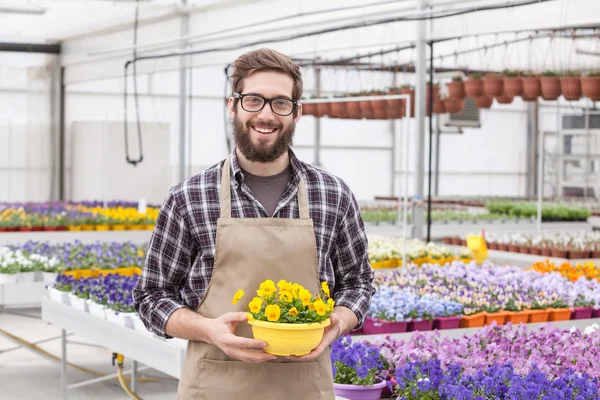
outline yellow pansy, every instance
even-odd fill
[[[279,320],[280,316],[280,309],[278,305],[268,305],[265,310],[265,314],[267,318],[267,320],[271,322],[275,322]]]
[[[292,308],[288,311],[288,314],[291,316],[298,316],[299,314],[296,308],[297,307],[294,307]]]
[[[250,313],[246,312],[247,320],[249,321],[253,321],[254,319],[253,315]]]
[[[291,294],[292,290],[292,285],[291,283],[284,280],[280,280],[277,285],[277,286],[280,290],[281,291],[290,292]]]
[[[274,282],[271,280],[267,280],[260,284],[259,290],[264,296],[262,297],[266,297],[270,296],[275,293],[276,289]]]
[[[280,291],[279,298],[280,300],[286,302],[291,302],[293,301],[293,297],[291,293],[286,291],[282,291],[281,293]]]
[[[321,285],[322,290],[327,296],[328,298],[330,295],[330,291],[328,285],[328,284],[325,280]]]
[[[294,297],[294,298],[298,298],[301,291],[305,289],[304,288],[302,285],[296,284],[294,283],[292,286],[292,293]]]
[[[254,313],[259,313],[262,307],[262,303],[263,303],[262,299],[255,297],[249,304],[249,309]]]
[[[317,315],[322,316],[326,314],[329,309],[329,308],[322,300],[318,299],[314,304],[315,312],[316,310]]]
[[[312,295],[309,290],[303,289],[299,291],[299,297],[302,302],[302,304],[306,306],[307,305],[311,302],[312,296]]]
[[[335,302],[333,299],[329,298],[327,304],[328,305],[330,310],[334,310]]]
[[[244,296],[244,291],[240,289],[235,293],[235,294],[232,300],[232,304],[237,304],[240,299]]]
[[[309,310],[315,310],[315,305],[313,303],[309,303],[307,307],[308,307]]]

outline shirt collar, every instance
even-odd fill
[[[291,148],[288,149],[290,158],[291,170],[291,175],[290,180],[294,185],[298,185],[303,174],[303,168],[302,163],[297,157]],[[240,167],[237,158],[236,151],[236,147],[234,147],[230,155],[230,161],[233,175],[238,183],[240,184],[243,182],[244,178],[243,172]]]

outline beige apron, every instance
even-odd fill
[[[282,279],[301,284],[313,293],[320,291],[316,245],[313,224],[309,216],[308,199],[304,179],[300,181],[298,197],[300,219],[250,218],[231,218],[230,163],[228,158],[223,167],[220,194],[221,213],[217,225],[215,260],[211,281],[197,312],[208,318],[216,318],[228,312],[247,311],[247,305],[255,295],[260,283],[267,279],[277,282]],[[230,358],[217,347],[206,343],[190,341],[178,389],[178,400],[334,400],[332,371],[329,351],[324,351],[317,360],[308,362],[293,362],[284,358],[258,364],[246,363]],[[239,336],[252,337],[251,326],[245,322],[237,324],[235,333]],[[238,289],[244,290],[245,295],[236,305],[232,305],[232,298]]]

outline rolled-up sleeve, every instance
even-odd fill
[[[348,189],[350,200],[346,211],[338,224],[335,255],[334,260],[335,284],[333,295],[336,305],[347,307],[355,313],[359,321],[356,330],[362,326],[369,311],[371,298],[375,290],[373,286],[374,273],[368,259],[368,240],[363,221],[361,217],[357,201]]]
[[[176,198],[171,190],[162,206],[150,241],[144,268],[133,291],[134,306],[147,329],[162,337],[170,338],[165,332],[166,323],[172,314],[178,309],[185,307],[181,297],[180,292],[192,262],[192,252],[191,237],[187,226],[178,209]]]

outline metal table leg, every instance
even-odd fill
[[[138,362],[135,360],[133,360],[132,370],[131,377],[131,391],[135,393],[136,393],[137,389],[137,378],[138,366]]]
[[[68,395],[67,380],[67,347],[66,349],[67,341],[67,337],[65,329],[61,329],[61,345],[62,349],[61,366],[61,382],[62,396],[63,400],[67,400]]]

